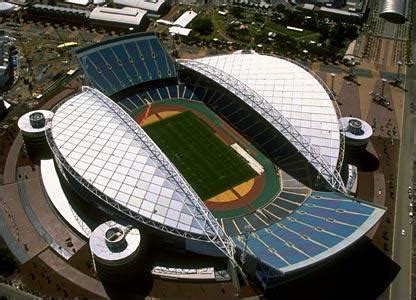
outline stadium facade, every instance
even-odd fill
[[[55,108],[53,117],[48,120],[46,134],[62,184],[71,187],[83,201],[105,213],[109,219],[139,228],[143,237],[162,243],[167,243],[175,249],[226,259],[267,288],[278,282],[282,278],[315,266],[340,252],[362,237],[380,220],[385,210],[347,195],[341,171],[343,165],[344,147],[336,105],[328,88],[314,75],[299,65],[284,59],[262,55],[249,51],[194,60],[173,61],[154,34],[142,33],[109,40],[77,50],[76,54],[91,87],[84,87],[80,93],[62,102]],[[132,117],[151,103],[168,102],[175,99],[200,103],[211,109],[272,161],[283,172],[282,191],[267,204],[238,218],[216,219],[188,182],[155,143]]]

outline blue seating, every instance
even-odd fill
[[[319,231],[314,227],[308,226],[298,222],[299,221],[291,221],[287,218],[280,223],[284,225],[287,227],[287,228],[299,233],[303,234],[307,236],[313,240],[318,242],[328,247],[332,247],[342,241],[342,238],[335,236],[323,231]]]
[[[129,113],[135,109],[136,108],[133,103],[126,98],[127,99],[124,99],[118,102],[119,105],[128,113]]]
[[[319,217],[332,219],[343,223],[350,224],[357,226],[361,225],[367,218],[366,216],[358,215],[345,212],[340,212],[332,209],[328,209],[317,207],[312,206],[304,205],[302,209],[303,210],[308,213]]]
[[[127,86],[129,81],[127,75],[124,70],[122,66],[122,61],[117,58],[116,57],[112,48],[104,48],[98,52],[106,63],[107,65],[111,66],[111,69],[116,78],[118,79],[123,87]]]
[[[326,248],[315,243],[301,236],[304,233],[295,233],[285,228],[281,228],[277,225],[273,225],[269,228],[274,231],[276,235],[287,242],[291,243],[298,249],[310,256],[315,256],[327,249]]]
[[[304,202],[305,198],[305,196],[303,195],[292,193],[290,193],[282,191],[280,195],[280,197],[290,200],[292,202],[298,203],[300,204]]]
[[[314,205],[325,207],[337,209],[343,209],[350,212],[358,213],[362,214],[369,215],[374,211],[374,208],[365,205],[358,202],[353,201],[342,198],[337,197],[337,195],[333,193],[327,193],[322,195],[322,193],[318,194],[314,192],[309,199],[307,203],[316,204]],[[317,195],[321,198],[316,198]]]
[[[159,69],[162,74],[162,77],[167,77],[176,76],[175,69],[171,60],[167,58],[167,54],[164,50],[159,40],[155,39],[151,40],[149,40],[152,51],[155,53],[155,58],[158,62]]]
[[[269,212],[276,216],[277,217],[282,218],[284,217],[289,213],[287,212],[281,208],[276,206],[276,205],[271,204],[264,208],[263,209],[264,211]]]
[[[274,203],[280,207],[285,208],[287,210],[292,211],[299,207],[298,206],[298,205],[292,203],[287,201],[279,196],[274,202]]]
[[[249,238],[247,242],[247,247],[254,253],[262,260],[268,263],[269,265],[279,267],[283,267],[287,265],[287,263],[274,254],[262,243],[256,238],[254,237],[249,237]]]
[[[169,94],[171,99],[174,98],[172,99],[178,98],[178,86],[176,85],[170,85],[169,87],[168,85]]]
[[[147,91],[147,92],[150,97],[152,101],[153,102],[160,101],[161,99],[160,95],[159,94],[156,89],[150,89],[148,90]]]
[[[269,233],[264,229],[256,233],[261,239],[278,253],[282,257],[291,264],[297,263],[308,258],[305,254],[301,253],[289,244],[276,236],[279,236]],[[248,239],[251,241],[256,239]]]
[[[161,87],[157,89],[158,92],[162,100],[169,99],[170,99],[170,97],[168,91],[166,87]]]
[[[144,105],[145,104],[146,104],[138,95],[134,95],[127,98],[128,99],[132,102],[138,107],[140,107]]]
[[[133,58],[129,55],[125,47],[125,45],[114,45],[113,50],[117,56],[117,60],[120,60],[121,63],[127,76],[128,79],[132,85],[140,83],[141,81],[139,77],[139,73],[137,71],[134,66],[134,62]]]
[[[140,58],[146,66],[147,70],[148,70],[150,79],[154,79],[153,80],[161,78],[161,75],[159,70],[158,69],[157,64],[155,61],[155,54],[152,50],[150,46],[150,43],[146,40],[141,40],[136,42],[137,43],[140,55]]]
[[[178,98],[184,98],[185,86],[183,85],[179,85],[178,88]]]
[[[91,46],[76,50],[76,54],[85,73],[92,84],[97,88],[107,95],[111,95],[127,88],[149,81],[159,79],[176,77],[176,69],[174,64],[155,35],[151,33],[139,33],[108,40]]]
[[[98,67],[100,71],[102,76],[109,82],[112,87],[114,91],[120,90],[124,87],[122,86],[121,85],[121,81],[116,77],[112,71],[112,66],[107,63],[106,62],[98,52],[94,52],[89,55],[90,60],[94,63],[94,65]]]
[[[193,100],[195,100],[202,101],[204,98],[206,91],[206,89],[202,87],[198,86],[196,87],[195,88],[193,92],[194,95]]]
[[[356,227],[338,223],[334,222],[329,222],[321,218],[315,216],[299,213],[304,210],[301,208],[300,210],[296,211],[292,214],[293,217],[300,221],[309,225],[319,227],[326,231],[330,232],[343,237],[347,237],[353,233],[356,229]]]
[[[256,229],[263,228],[265,225],[259,218],[255,213],[253,213],[245,216],[246,220]]]
[[[232,219],[224,219],[222,220],[224,227],[224,228],[226,232],[229,236],[235,236],[239,234],[239,233],[234,225],[232,221]]]
[[[191,87],[192,86],[185,86],[185,88],[183,98],[188,99],[192,99],[193,95],[193,93]]]
[[[104,93],[107,94],[113,91],[113,88],[106,78],[102,76],[102,72],[100,68],[96,67],[90,60],[86,59],[85,60],[85,65],[84,63],[85,73],[90,74],[89,78],[90,84]]]
[[[145,82],[151,80],[149,76],[149,72],[145,64],[141,58],[141,54],[140,54],[136,43],[134,42],[129,42],[131,43],[127,43],[124,45],[127,51],[133,62],[133,65],[139,76],[139,82]]]

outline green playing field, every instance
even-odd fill
[[[243,158],[239,155],[229,146],[219,139],[211,128],[190,111],[187,111],[179,114],[146,126],[143,128],[147,133],[157,144],[186,179],[203,201],[206,200],[239,184],[247,180],[256,176],[255,171],[247,164]]]

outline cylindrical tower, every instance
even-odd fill
[[[341,132],[344,134],[347,151],[351,153],[358,152],[365,149],[369,141],[369,140],[373,133],[372,127],[368,123],[363,120],[357,118],[351,117],[345,117],[340,119],[341,125],[342,127]]]
[[[29,112],[20,117],[18,121],[18,125],[20,129],[27,152],[30,158],[34,163],[38,163],[41,158],[50,157],[50,152],[48,144],[46,140],[45,132],[46,128],[46,120],[53,117],[53,112],[45,110],[37,110],[35,111]]]
[[[137,228],[126,227],[114,221],[109,221],[102,224],[93,231],[90,237],[89,243],[96,272],[101,280],[112,281],[125,280],[127,274],[137,272],[137,257],[140,251],[141,234]]]
[[[143,297],[148,294],[152,287],[153,283],[151,272],[152,263],[150,258],[143,246],[143,238],[138,229],[130,226],[124,226],[114,221],[107,221],[96,228],[91,234],[89,244],[96,273],[105,287],[107,293],[110,298],[119,299],[134,299]]]

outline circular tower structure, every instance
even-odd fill
[[[36,163],[42,158],[49,156],[49,147],[46,138],[45,134],[46,126],[46,120],[52,118],[54,114],[50,111],[44,110],[35,110],[27,113],[20,117],[18,121],[18,125],[22,135],[26,150],[31,160]]]
[[[369,140],[373,133],[372,127],[368,123],[363,120],[357,118],[351,117],[344,117],[340,119],[342,130],[341,130],[345,137],[346,147],[349,152],[358,152],[365,149],[369,141]]]
[[[114,221],[108,221],[97,227],[91,234],[89,242],[95,269],[98,275],[102,280],[115,281],[124,279],[126,274],[137,272],[137,258],[140,248],[141,235],[137,228],[126,227]],[[124,274],[124,276],[119,275]]]

